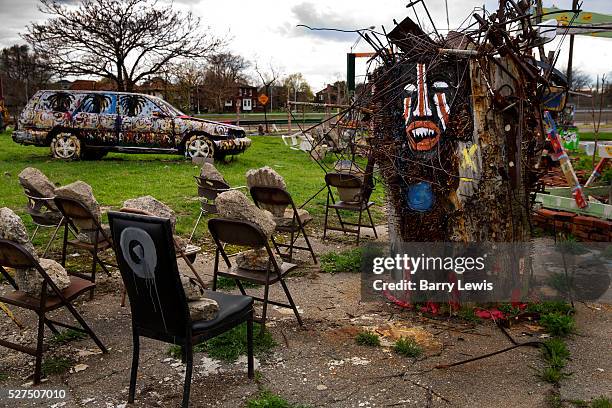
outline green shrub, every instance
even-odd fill
[[[222,276],[217,276],[217,283],[216,288],[222,290],[228,290],[232,289],[237,288],[236,284],[235,279]],[[257,284],[249,282],[241,281],[243,288],[249,288],[261,286]]]
[[[399,354],[406,357],[417,358],[423,354],[423,349],[418,345],[414,339],[410,338],[406,338],[402,337],[395,342],[394,347],[394,351]]]
[[[68,329],[56,334],[49,339],[50,343],[57,344],[63,344],[71,341],[84,339],[88,336],[84,333],[73,329]]]
[[[574,312],[574,310],[569,303],[562,301],[548,301],[540,303],[534,303],[528,304],[525,310],[527,312],[544,314],[553,313],[570,314]]]
[[[547,406],[549,408],[563,408],[564,406],[560,396],[558,393],[551,393],[546,396],[546,400]]]
[[[544,346],[542,348],[543,358],[551,364],[549,365],[559,368],[565,367],[565,362],[570,354],[564,341],[556,338],[552,338],[544,342]]]
[[[552,367],[546,367],[541,373],[541,378],[545,381],[549,383],[557,385],[561,380],[567,376],[567,374],[564,374],[560,369]]]
[[[194,346],[194,353],[205,352],[212,358],[230,362],[234,361],[241,355],[247,355],[247,339],[246,332],[247,330],[246,323],[244,323],[222,334],[204,342]],[[267,329],[261,336],[260,333],[260,325],[256,323],[253,329],[253,345],[255,354],[259,354],[264,353],[274,348],[277,344]],[[170,356],[177,358],[181,358],[181,346],[173,345],[166,351]]]
[[[476,315],[473,307],[462,306],[460,310],[457,312],[457,316],[460,318],[469,322],[476,322],[480,320]]]
[[[376,347],[380,346],[380,339],[378,335],[373,332],[369,331],[362,331],[357,334],[355,338],[356,344],[364,346]]]
[[[247,408],[309,408],[304,405],[295,405],[290,403],[283,398],[275,394],[268,390],[263,389],[256,397],[252,398],[247,401]]]
[[[361,268],[363,252],[361,248],[354,248],[337,253],[335,252],[329,252],[320,256],[320,263],[321,271],[325,273],[332,273],[330,274],[345,272],[360,272]]]
[[[591,408],[612,408],[612,402],[609,397],[601,396],[599,397],[594,399],[591,403]]]
[[[60,357],[47,357],[43,362],[41,367],[43,375],[61,374],[68,371],[73,365],[74,361],[68,358]]]
[[[550,313],[541,316],[539,322],[547,331],[553,335],[558,336],[566,336],[569,334],[574,332],[575,328],[575,322],[572,316],[565,315],[558,313]]]

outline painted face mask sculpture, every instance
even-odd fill
[[[410,149],[415,152],[429,152],[436,148],[449,122],[449,107],[446,96],[449,91],[449,85],[447,81],[442,79],[429,82],[427,76],[427,64],[418,62],[415,66],[415,78],[404,88],[405,94],[403,100],[403,114],[406,126],[405,130]]]
[[[443,45],[433,41],[416,26],[407,19],[389,35],[390,40],[401,49],[400,59],[376,72],[372,77],[375,113],[374,130],[380,137],[376,143],[377,161],[389,190],[399,236],[406,241],[445,241],[448,236],[448,221],[457,207],[457,190],[462,182],[461,157],[462,143],[470,143],[473,135],[473,126],[469,64],[463,59],[445,55],[440,55],[438,51]]]

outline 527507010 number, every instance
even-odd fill
[[[2,395],[8,399],[65,399],[67,395],[66,390],[62,389],[5,389],[0,395]]]

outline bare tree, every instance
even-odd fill
[[[287,89],[288,97],[293,97],[293,101],[298,101],[298,95],[302,95],[305,101],[311,99],[313,94],[310,86],[304,77],[301,73],[295,73],[289,75],[283,79],[283,86]]]
[[[183,62],[170,64],[166,71],[175,87],[176,91],[175,100],[170,102],[175,104],[187,111],[200,113],[202,106],[202,99],[205,80],[206,68],[204,64],[194,61],[181,61]]]
[[[262,85],[264,89],[265,95],[269,97],[271,85],[272,87],[280,75],[280,70],[271,63],[270,62],[269,67],[267,70],[259,67],[256,61],[255,66],[255,70],[260,78]],[[267,119],[267,104],[264,104],[265,131],[267,134],[269,131]]]
[[[32,94],[43,87],[47,85],[52,75],[47,66],[47,62],[34,53],[32,53],[27,45],[14,45],[10,47],[2,49],[0,53],[0,78],[4,95],[0,95],[0,97],[5,97],[7,101],[7,105],[17,109],[25,105]]]
[[[581,69],[577,67],[573,67],[572,71],[571,82],[569,85],[570,90],[574,91],[578,91],[588,89],[593,83],[593,78],[588,74]],[[562,72],[566,72],[568,70],[564,67],[558,69]]]
[[[179,58],[202,58],[208,56],[221,45],[221,41],[198,30],[200,19],[193,16],[191,12],[183,13],[174,10],[171,5],[158,4],[157,0],[82,0],[76,8],[67,6],[56,0],[41,0],[39,9],[50,17],[46,22],[29,24],[23,38],[32,44],[35,51],[47,57],[55,70],[62,75],[92,75],[111,79],[119,90],[131,91],[139,80],[159,72],[169,63]]]
[[[204,80],[204,88],[209,100],[212,102],[218,112],[222,111],[224,102],[232,97],[236,92],[236,87],[242,82],[246,80],[245,70],[251,65],[242,56],[234,54],[230,52],[223,52],[211,55],[207,59],[208,63]]]

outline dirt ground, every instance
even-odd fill
[[[256,362],[259,373],[254,381],[246,378],[246,361],[243,357],[233,364],[212,360],[202,353],[195,354],[191,398],[191,407],[241,407],[263,387],[294,403],[315,407],[546,407],[546,397],[553,387],[539,379],[537,372],[544,366],[537,349],[525,347],[474,362],[446,369],[435,369],[436,365],[450,363],[494,351],[511,345],[502,332],[489,320],[474,324],[452,319],[433,319],[381,302],[360,302],[360,274],[324,274],[303,254],[301,266],[288,280],[288,285],[303,316],[304,326],[300,328],[292,313],[274,308],[270,311],[269,329],[278,344],[269,354],[261,355]],[[131,357],[130,307],[120,307],[121,287],[117,271],[112,278],[101,275],[95,298],[90,302],[85,295],[76,305],[111,352],[102,356],[89,339],[51,346],[46,356],[68,356],[75,361],[72,370],[63,374],[49,376],[39,389],[66,389],[68,396],[63,400],[15,403],[6,399],[0,402],[0,406],[103,407],[126,407]],[[577,319],[578,333],[568,340],[572,355],[569,370],[573,374],[561,383],[560,391],[562,398],[587,400],[602,395],[612,396],[612,311],[609,307],[594,305],[578,305]],[[137,386],[136,407],[174,407],[181,403],[184,364],[168,356],[168,344],[145,339],[141,343],[141,360]],[[389,342],[383,341],[383,347],[373,348],[355,345],[354,335],[363,328],[370,328],[386,334],[404,330],[412,334],[426,350],[425,355],[415,360],[397,355],[391,351]],[[33,357],[3,348],[0,358],[1,389],[31,387],[29,377],[33,371]],[[35,317],[17,311],[16,316],[29,327],[21,331],[3,315],[0,321],[0,337],[33,344],[35,334]],[[518,342],[540,337],[542,333],[529,326],[515,326],[509,331]],[[341,238],[323,243],[315,237],[315,247],[318,254],[348,247],[347,239]],[[212,271],[211,256],[201,255],[196,262],[196,269],[209,278]],[[284,299],[276,284],[271,291],[272,298]]]

